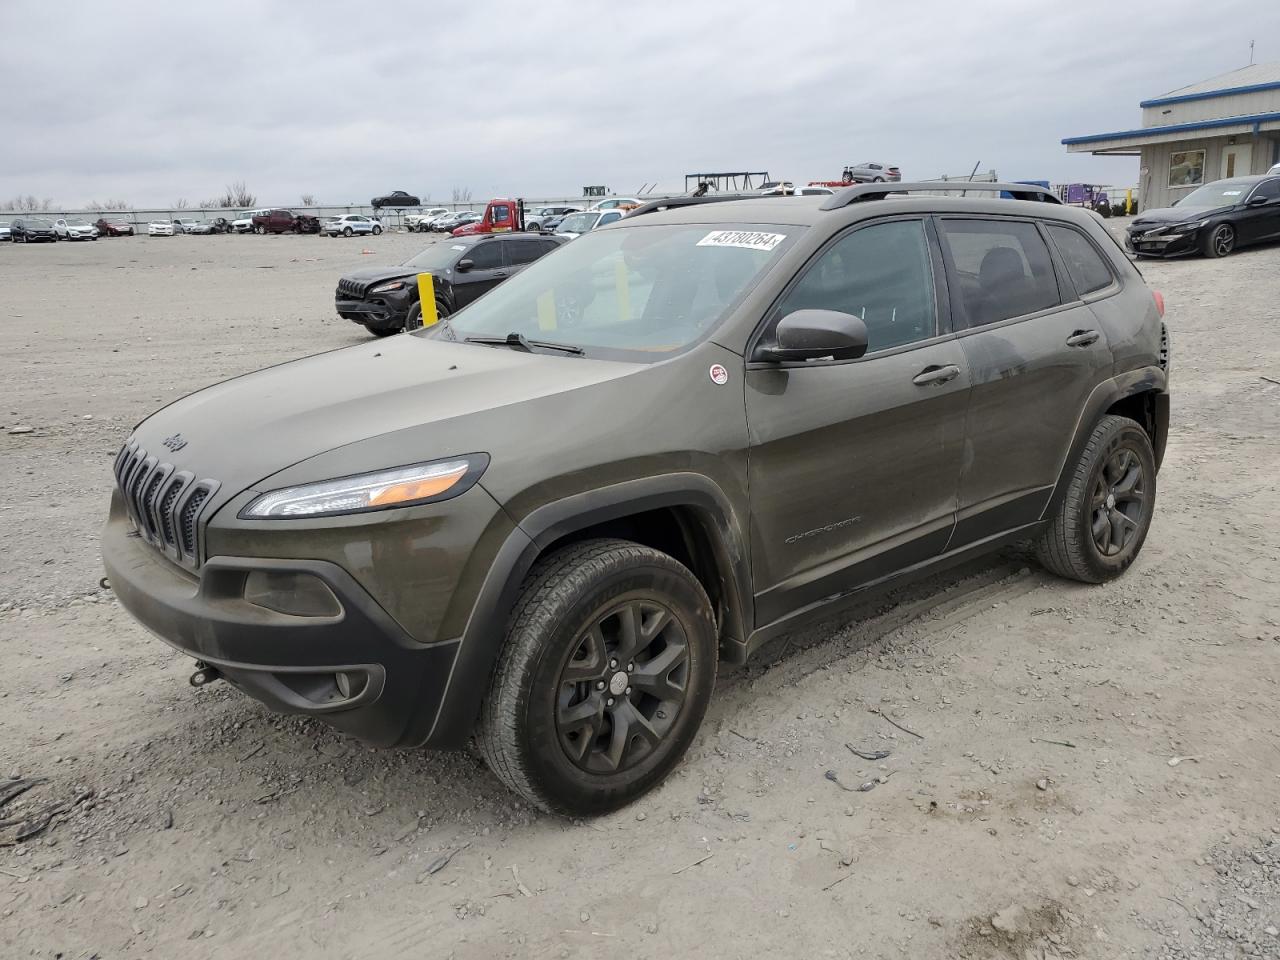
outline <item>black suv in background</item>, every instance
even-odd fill
[[[581,816],[620,807],[662,781],[693,742],[714,693],[719,659],[741,663],[765,642],[862,596],[1015,542],[1033,540],[1045,568],[1092,585],[1120,576],[1137,558],[1152,521],[1169,417],[1168,346],[1160,302],[1094,213],[1061,205],[1051,193],[1026,185],[963,182],[850,187],[827,197],[656,200],[542,259],[458,313],[410,334],[293,361],[217,384],[165,407],[135,427],[115,460],[116,487],[101,542],[110,585],[126,609],[162,638],[199,661],[193,684],[223,676],[276,710],[312,715],[379,746],[462,748],[474,737],[494,774],[542,808]],[[494,269],[531,236],[445,241],[471,262],[484,249]],[[1014,199],[974,198],[976,191],[1008,191]]]
[[[57,236],[52,221],[41,218],[21,218],[11,221],[10,228],[10,238],[15,243],[48,242],[56,242]]]
[[[470,236],[436,241],[399,266],[363,268],[341,277],[335,293],[335,306],[340,316],[363,325],[377,336],[384,336],[406,329],[422,327],[417,276],[425,272],[433,275],[437,315],[444,318],[462,308],[529,264],[567,242],[566,238],[515,233]]]

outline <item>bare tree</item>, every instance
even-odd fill
[[[221,208],[223,205],[223,198],[218,197],[202,200],[200,203],[200,208],[205,209],[210,209]]]
[[[225,208],[240,207],[254,207],[257,202],[256,195],[248,191],[245,181],[237,181],[228,185],[225,193],[217,205]]]
[[[472,194],[470,188],[452,187],[452,201],[455,203],[467,203],[471,201]]]
[[[44,198],[40,203],[40,210],[46,212],[51,210],[54,205],[52,198]]]
[[[312,207],[316,205],[316,200],[315,195],[308,193],[301,195],[300,199],[303,206],[306,207]]]
[[[184,210],[190,208],[190,201],[185,198],[180,198],[174,201],[173,205],[173,209],[180,210]]]
[[[96,212],[118,210],[129,210],[133,207],[128,201],[116,199],[109,199],[105,201],[91,201],[84,206],[87,210]]]

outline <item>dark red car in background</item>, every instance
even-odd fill
[[[279,234],[287,232],[300,233],[319,233],[319,218],[305,214],[300,215],[284,209],[273,209],[265,214],[259,214],[252,218],[252,231],[259,234],[275,233]]]
[[[93,224],[99,230],[99,235],[104,237],[123,236],[133,236],[135,232],[133,223],[122,216],[103,216]]]

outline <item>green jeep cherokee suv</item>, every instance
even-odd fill
[[[377,746],[460,748],[474,738],[497,776],[543,809],[591,814],[623,805],[664,779],[694,739],[714,689],[718,659],[741,662],[763,642],[859,593],[1019,540],[1035,538],[1045,567],[1091,584],[1119,575],[1135,559],[1149,528],[1169,416],[1168,351],[1161,304],[1094,214],[1063,206],[1035,187],[966,183],[966,189],[1008,191],[1013,199],[935,196],[945,185],[859,185],[826,197],[657,201],[546,256],[468,307],[428,329],[283,364],[203,389],[139,423],[120,453],[102,552],[112,587],[128,611],[165,641],[200,661],[193,684],[222,677],[275,710],[316,716]]]

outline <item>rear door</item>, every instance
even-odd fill
[[[460,309],[481,296],[509,275],[502,248],[507,245],[499,240],[482,240],[471,247],[464,258],[472,261],[472,267],[464,273],[454,269],[453,288],[456,308]]]
[[[1081,239],[1105,285],[1081,279],[1081,287],[1094,286],[1087,294],[1079,294],[1036,221],[1008,218],[939,217],[937,221],[959,337],[972,379],[953,549],[1030,524],[1041,517],[1060,473],[1088,395],[1112,373],[1112,355],[1105,332],[1088,301],[1105,300],[1121,289],[1109,266],[1084,235],[1067,226],[1068,236]]]
[[[943,269],[927,218],[905,218],[858,225],[832,241],[798,276],[770,315],[761,336],[768,340],[781,317],[803,308],[833,309],[863,317],[869,331],[869,351],[861,360],[747,364],[746,405],[750,436],[749,485],[752,514],[751,550],[758,625],[770,624],[788,614],[938,555],[952,534],[963,448],[965,411],[969,382],[966,355],[949,330]]]

